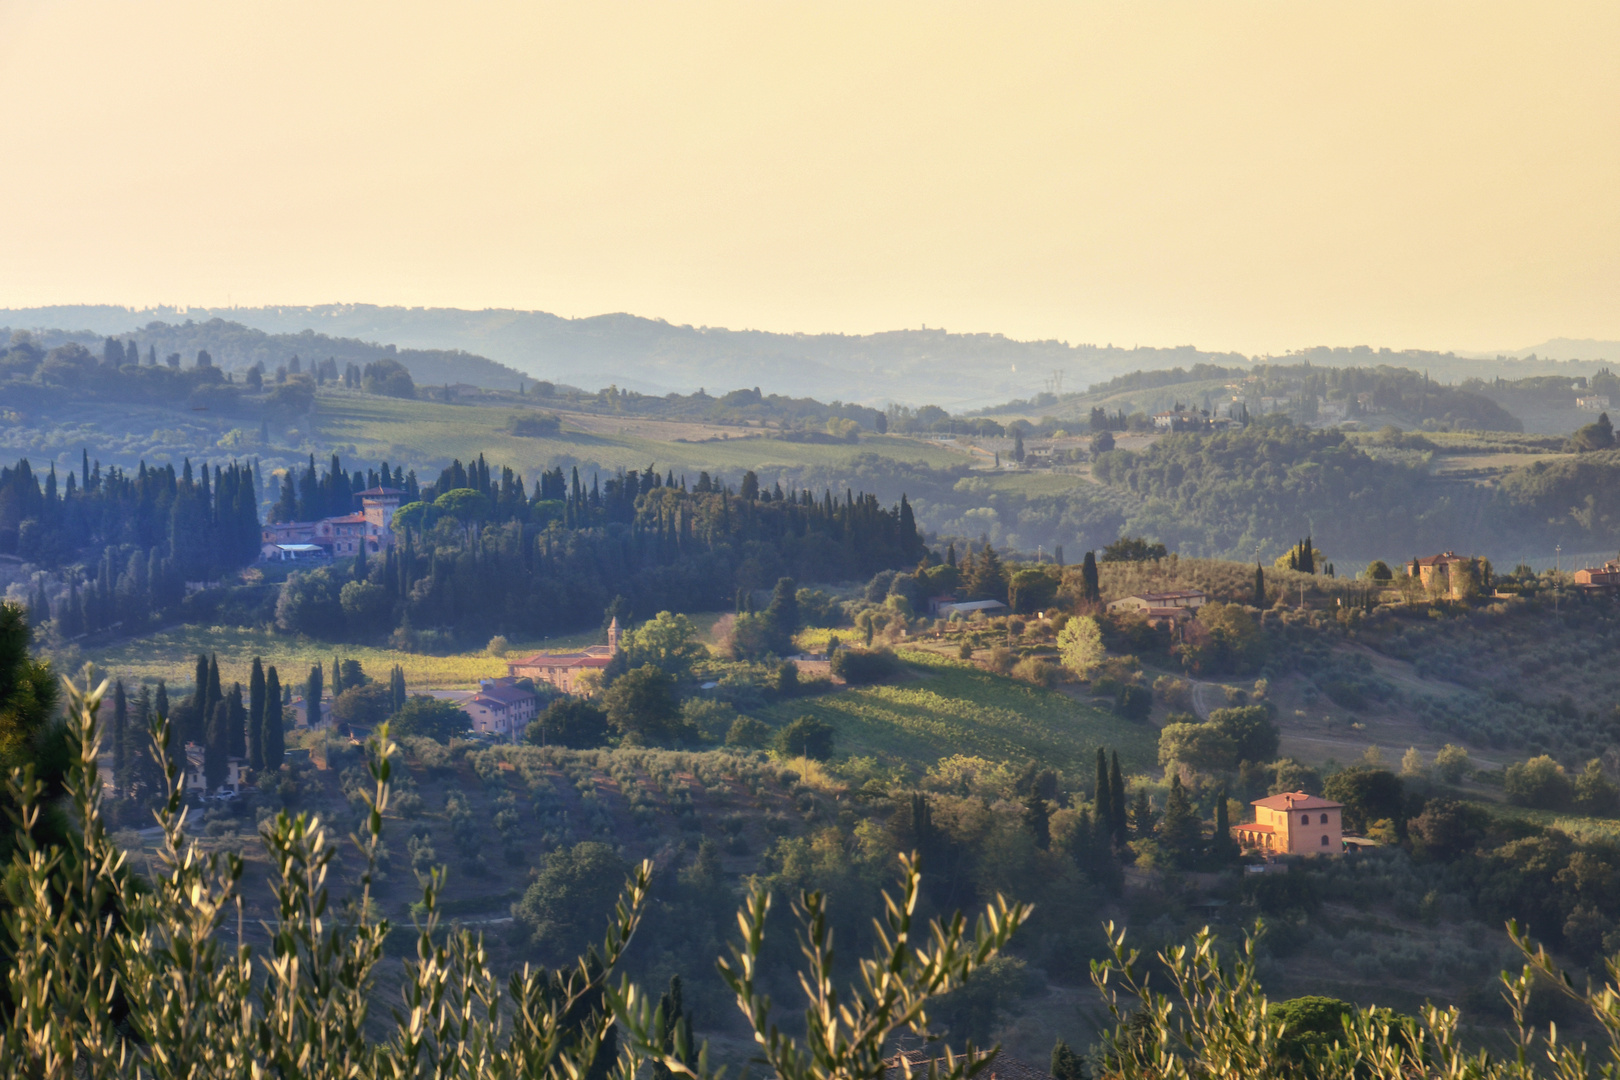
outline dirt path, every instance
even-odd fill
[[[1212,711],[1226,706],[1225,687],[1219,684],[1204,682],[1194,682],[1192,686],[1192,701],[1195,713],[1201,721],[1208,721]]]

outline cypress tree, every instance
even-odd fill
[[[1255,607],[1263,610],[1266,606],[1266,598],[1264,573],[1261,565],[1257,560],[1254,578],[1254,593],[1253,602]]]
[[[225,700],[228,712],[227,719],[227,747],[229,756],[239,759],[245,759],[248,755],[246,723],[247,715],[243,700],[243,691],[240,683],[234,683],[232,691],[228,694]]]
[[[278,771],[285,757],[284,741],[282,689],[276,667],[272,665],[266,669],[266,705],[262,731],[263,748],[262,753],[265,768],[272,771]]]
[[[1194,865],[1202,854],[1203,840],[1201,823],[1190,802],[1178,772],[1173,773],[1164,813],[1159,830],[1160,840],[1178,867],[1189,868]]]
[[[128,733],[128,719],[126,694],[124,685],[121,678],[115,682],[113,698],[112,746],[113,752],[113,764],[112,771],[114,795],[126,794],[124,787],[128,765],[127,747]]]
[[[1083,559],[1082,574],[1085,600],[1095,601],[1100,599],[1100,582],[1099,571],[1094,551],[1088,551]]]
[[[1123,848],[1128,840],[1126,805],[1126,792],[1117,751],[1112,754],[1109,788],[1110,803],[1109,822],[1113,832],[1116,847]]]
[[[1217,794],[1214,833],[1211,839],[1211,852],[1218,862],[1228,862],[1235,854],[1230,828],[1227,790],[1223,787]]]
[[[204,746],[204,778],[206,790],[211,793],[223,784],[228,772],[228,741],[229,707],[227,702],[222,700],[216,704],[209,717]]]
[[[323,673],[321,665],[318,661],[311,669],[306,685],[305,701],[307,722],[310,728],[318,727],[322,719],[321,704],[323,689]]]
[[[1045,799],[1041,797],[1039,790],[1032,787],[1024,802],[1022,813],[1023,824],[1030,831],[1038,847],[1044,850],[1050,848],[1050,810]]]
[[[263,726],[267,704],[266,697],[267,689],[261,657],[254,656],[250,677],[247,742],[250,767],[256,772],[264,767],[263,744]]]
[[[1104,834],[1112,835],[1111,819],[1112,803],[1107,756],[1104,748],[1099,747],[1097,751],[1096,764],[1097,771],[1095,796],[1096,816],[1099,828]]]
[[[149,688],[142,686],[135,698],[135,708],[130,729],[134,741],[127,753],[127,772],[117,782],[126,797],[130,797],[138,785],[144,784],[150,775],[153,763],[149,754],[144,749],[150,745],[148,734],[153,713],[152,695]]]
[[[224,700],[217,660],[217,654],[211,654],[208,669],[208,691],[206,701],[206,710],[203,716],[203,722],[212,715],[213,709]]]

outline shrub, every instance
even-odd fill
[[[467,713],[451,702],[424,695],[412,695],[391,721],[391,729],[401,738],[421,736],[446,744],[454,737],[471,729],[471,720]]]
[[[1114,710],[1117,715],[1136,723],[1146,722],[1151,712],[1152,704],[1152,694],[1148,688],[1132,683],[1127,683],[1120,687],[1115,697]]]
[[[992,671],[998,674],[1005,675],[1010,673],[1014,665],[1014,654],[1004,646],[996,646],[990,650],[986,660],[986,666]]]
[[[836,653],[831,662],[831,671],[850,685],[864,685],[890,677],[900,671],[900,661],[890,650],[866,650],[843,648]]]
[[[513,415],[508,420],[507,428],[511,434],[522,437],[547,438],[560,434],[561,418],[552,412],[527,412]]]
[[[793,721],[778,732],[775,741],[776,749],[785,756],[801,756],[817,760],[825,760],[831,757],[834,749],[834,730],[831,725],[815,717],[803,716]]]
[[[1191,712],[1193,708],[1192,701],[1192,687],[1187,681],[1166,675],[1157,678],[1152,685],[1153,691],[1167,709],[1180,712]]]
[[[344,724],[356,724],[366,727],[372,727],[388,719],[392,709],[393,701],[391,688],[387,683],[375,682],[360,686],[353,686],[343,691],[332,702],[332,717],[336,722]]]
[[[607,718],[603,710],[588,699],[569,697],[555,700],[525,729],[525,741],[535,745],[555,745],[578,749],[586,749],[606,745],[609,733]]]
[[[1559,810],[1567,808],[1574,798],[1574,787],[1562,766],[1548,755],[1540,755],[1526,762],[1510,765],[1505,769],[1504,788],[1510,802],[1518,805],[1540,809]]]
[[[1016,664],[1012,670],[1013,677],[1041,687],[1050,687],[1056,684],[1059,678],[1059,671],[1056,665],[1037,657],[1027,657]]]
[[[485,651],[488,656],[498,658],[506,656],[510,646],[507,637],[498,634],[490,638],[486,646]]]
[[[1443,782],[1451,784],[1459,783],[1473,770],[1468,751],[1461,747],[1448,743],[1437,752],[1433,767],[1433,775]]]
[[[739,716],[730,726],[725,735],[725,745],[735,747],[753,749],[763,748],[769,736],[769,729],[763,722],[751,717]]]

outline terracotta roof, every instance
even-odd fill
[[[403,490],[389,487],[378,487],[368,489],[355,493],[357,497],[368,497],[381,498],[397,496],[403,496]]]
[[[1342,804],[1301,792],[1292,792],[1273,795],[1263,799],[1253,801],[1250,805],[1275,810],[1312,809],[1325,809],[1342,808]]]
[[[522,703],[533,699],[537,696],[517,687],[496,685],[480,690],[473,699],[484,704],[496,704],[503,707]]]
[[[365,523],[367,519],[361,514],[354,514],[332,517],[324,520],[329,523],[334,524],[360,524]]]
[[[1420,566],[1432,566],[1467,561],[1465,557],[1458,556],[1453,552],[1448,551],[1434,556],[1419,557],[1414,561]]]
[[[611,660],[610,656],[605,655],[581,653],[565,654],[545,654],[541,653],[510,664],[514,667],[605,667]]]

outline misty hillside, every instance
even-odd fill
[[[498,389],[515,389],[525,374],[484,357],[457,350],[426,348],[406,348],[334,336],[305,329],[298,332],[269,332],[217,317],[171,323],[155,319],[136,325],[135,316],[122,308],[66,308],[0,313],[0,333],[9,338],[11,329],[29,329],[44,349],[75,341],[99,356],[105,335],[136,345],[144,359],[150,350],[159,361],[177,352],[189,367],[200,349],[208,351],[214,364],[226,369],[245,369],[257,363],[269,372],[296,356],[305,364],[334,358],[342,366],[392,358],[405,365],[418,385],[463,384]],[[116,312],[122,316],[122,323],[111,315],[89,318],[85,312]],[[56,322],[36,322],[34,317],[54,317]]]
[[[1014,340],[999,334],[959,334],[936,328],[897,330],[865,335],[776,333],[681,325],[624,313],[571,319],[532,310],[389,307],[347,304],[250,308],[159,308],[136,310],[107,304],[0,310],[0,324],[33,329],[47,327],[121,335],[159,321],[176,334],[189,323],[200,338],[205,327],[236,323],[266,335],[231,346],[263,360],[253,349],[307,351],[359,362],[397,353],[421,385],[457,382],[507,389],[522,375],[594,389],[612,384],[646,393],[721,391],[760,385],[782,394],[881,406],[890,402],[963,409],[1065,389],[1071,393],[1131,372],[1209,364],[1245,366],[1260,358],[1183,346],[1163,348]],[[1611,342],[1550,342],[1492,358],[1422,350],[1310,347],[1291,352],[1286,359],[1327,366],[1395,364],[1426,372],[1437,381],[1586,373],[1606,355],[1620,355]],[[217,358],[233,366],[236,353]]]
[[[103,305],[0,310],[0,322],[16,327],[62,327],[118,335],[152,321],[205,323],[216,318],[259,329],[281,341],[309,330],[336,338],[390,343],[404,350],[458,350],[487,357],[537,378],[592,388],[613,384],[647,393],[763,386],[783,394],[881,405],[891,401],[962,408],[1041,392],[1056,370],[1073,387],[1139,369],[1200,363],[1246,364],[1243,355],[1205,352],[1191,347],[1161,348],[1072,345],[1056,341],[1020,342],[994,334],[956,334],[938,329],[892,331],[868,335],[788,334],[683,326],[622,313],[570,320],[546,313],[496,309],[478,311],[346,305],[216,309],[132,309]],[[405,360],[420,384],[445,381]]]

